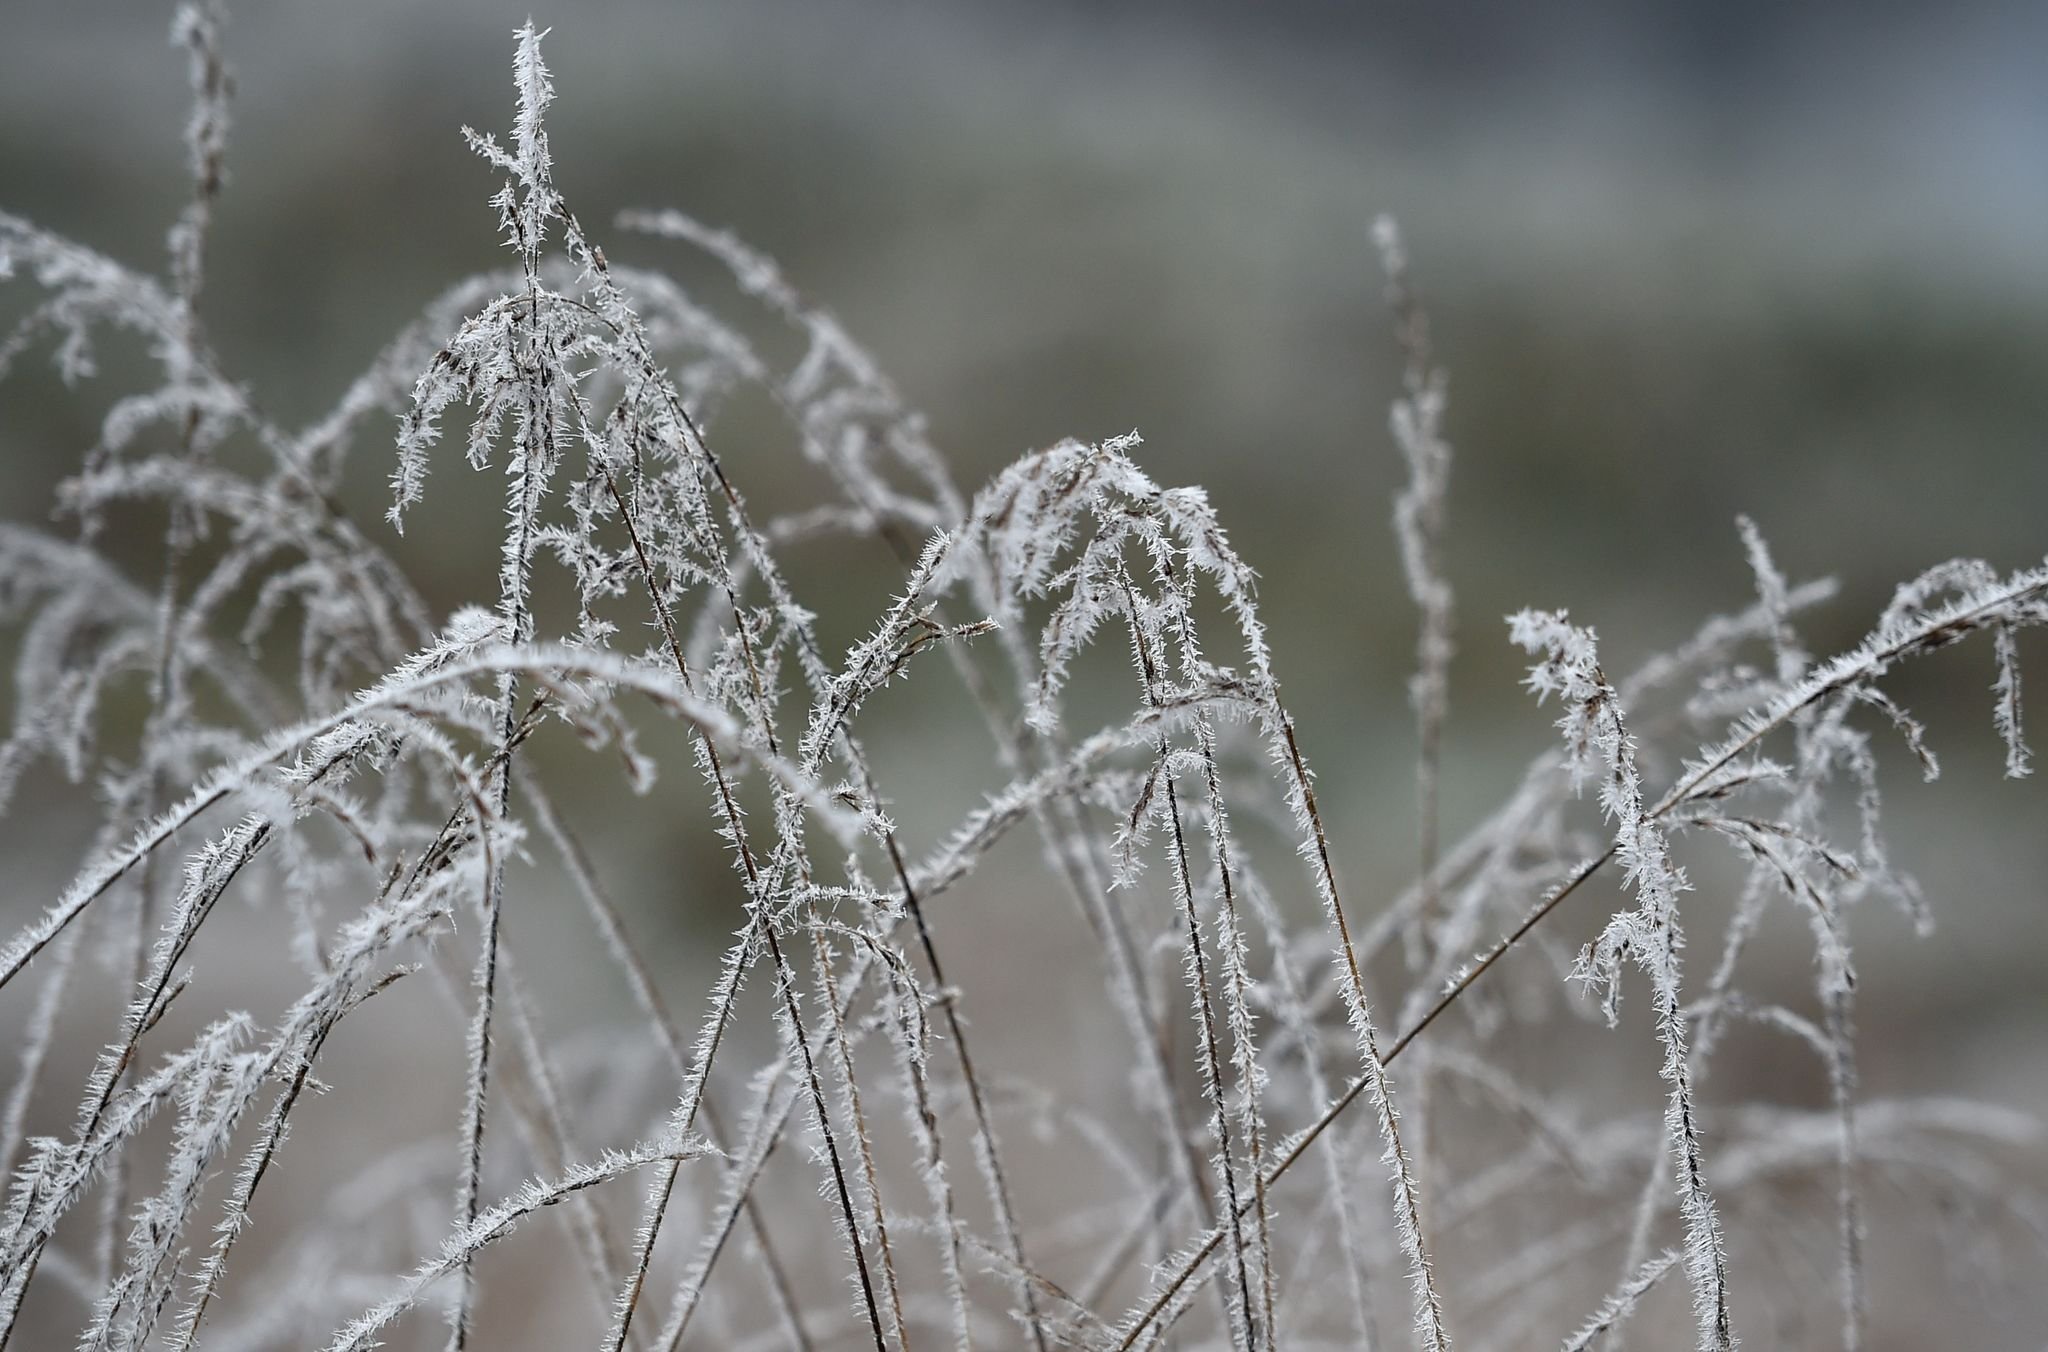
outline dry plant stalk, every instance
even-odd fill
[[[2027,774],[2016,633],[2048,621],[2048,566],[2006,574],[1960,559],[1908,581],[1855,649],[1815,661],[1793,623],[1831,590],[1787,583],[1752,522],[1739,523],[1758,599],[1620,683],[1601,667],[1595,634],[1559,613],[1523,612],[1509,626],[1565,735],[1464,838],[1440,844],[1436,801],[1452,651],[1442,379],[1392,222],[1377,229],[1407,362],[1392,427],[1411,474],[1395,522],[1419,624],[1418,882],[1377,909],[1349,894],[1243,561],[1203,492],[1149,478],[1135,437],[1035,451],[969,495],[871,356],[746,245],[675,212],[633,212],[621,224],[709,259],[802,353],[781,366],[667,275],[611,263],[557,191],[544,118],[554,93],[533,26],[518,33],[512,137],[466,134],[504,184],[492,202],[515,265],[452,286],[309,428],[277,426],[223,368],[200,323],[208,230],[224,181],[230,91],[218,6],[193,4],[176,21],[193,70],[192,200],[171,229],[167,281],[0,214],[0,272],[37,290],[0,352],[0,371],[46,343],[67,381],[84,381],[106,330],[140,338],[161,383],[116,400],[61,501],[70,533],[0,524],[0,615],[18,629],[12,727],[0,749],[0,807],[43,772],[94,785],[105,819],[71,886],[0,949],[19,1066],[0,1107],[0,1342],[102,1349],[479,1345],[492,1245],[528,1227],[565,1246],[597,1347],[1358,1347],[1597,1346],[1683,1274],[1696,1346],[1721,1352],[1770,1304],[1817,1297],[1735,1279],[1759,1222],[1738,1201],[1792,1176],[1827,1188],[1842,1346],[1865,1342],[1864,1184],[1874,1169],[2048,1233],[1994,1162],[2032,1128],[1991,1105],[1859,1101],[1850,920],[1873,893],[1926,913],[1883,843],[1872,721],[1895,730],[1932,778],[1923,728],[1882,686],[1905,660],[1981,635],[1995,660],[1994,717],[2012,777]],[[1087,930],[1114,1023],[1106,1056],[1129,1065],[1127,1104],[1015,1083],[975,1052],[974,1019],[1019,1018],[950,983],[934,915],[1014,832],[1031,832]],[[688,1029],[529,743],[567,732],[617,759],[635,792],[686,774],[643,746],[679,722],[735,884],[719,901],[733,937]],[[345,1019],[437,981],[463,1027],[462,1110],[447,1135],[345,1177],[252,1255],[244,1236]],[[1550,938],[1563,902],[1607,870],[1625,895],[1574,968],[1614,1025],[1631,968],[1647,978],[1665,1108],[1589,1120],[1492,1051],[1510,981],[1555,1014],[1554,978],[1507,955]],[[557,862],[630,999],[665,1112],[600,1118],[575,1094],[522,973],[546,964],[506,919],[536,857]],[[337,493],[353,449],[397,419],[391,527],[422,497],[446,422],[460,418],[470,468],[506,476],[497,597],[436,621],[379,524],[351,520]],[[906,839],[861,729],[871,695],[949,670],[984,718],[1001,787],[935,840]],[[229,892],[281,913],[304,992],[270,1020],[212,1006],[208,947]],[[768,396],[816,471],[813,507],[761,519],[720,457],[717,411],[740,390]],[[904,570],[897,597],[843,655],[830,651],[783,558],[806,545],[886,548]],[[1819,1114],[1715,1100],[1704,1092],[1714,1049],[1739,1019],[1808,1045],[1831,1100]],[[1680,849],[1724,843],[1749,869],[1709,978],[1683,983],[1683,935],[1703,929]],[[1773,904],[1807,922],[1818,973],[1806,1012],[1746,993],[1743,958]],[[125,1012],[89,1067],[63,1066],[60,1035],[92,961],[133,970]],[[1126,649],[1137,677],[1122,717],[1071,733],[1074,674],[1101,640]],[[161,573],[133,580],[101,548],[103,522],[142,513],[165,523]],[[1437,1129],[1421,1172],[1407,1094],[1440,1126],[1470,1098],[1504,1120],[1482,1155]],[[1075,1215],[1034,1214],[1034,1184],[1085,1161],[1108,1185]],[[535,600],[536,566],[553,563],[574,589],[573,617],[555,627]],[[71,1128],[27,1134],[73,1068],[84,1073]],[[1516,1201],[1569,1206],[1571,1225],[1514,1231]],[[773,1052],[749,1068],[742,1022],[767,1019]],[[767,1185],[786,1173],[817,1188],[800,1209]],[[1161,990],[1156,956],[1178,952],[1183,990]],[[1474,1219],[1506,1227],[1492,1248],[1469,1239]],[[1426,1029],[1432,1055],[1392,1072]],[[1575,801],[1592,779],[1604,825]]]

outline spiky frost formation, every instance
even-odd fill
[[[1597,988],[1610,1027],[1617,1022],[1622,964],[1633,961],[1651,980],[1656,1033],[1665,1050],[1661,1073],[1669,1085],[1664,1121],[1686,1227],[1685,1266],[1692,1283],[1701,1352],[1727,1352],[1736,1345],[1730,1314],[1726,1246],[1716,1203],[1706,1184],[1699,1115],[1686,1048],[1687,1030],[1680,998],[1682,934],[1678,898],[1691,888],[1682,869],[1673,863],[1664,830],[1649,812],[1633,742],[1625,723],[1618,694],[1599,665],[1594,632],[1571,624],[1562,613],[1523,611],[1509,620],[1513,641],[1540,658],[1526,681],[1539,700],[1555,694],[1566,710],[1559,724],[1567,742],[1570,773],[1576,782],[1592,772],[1595,757],[1605,764],[1599,793],[1602,809],[1615,828],[1615,852],[1637,906],[1615,914],[1581,956],[1574,975]]]
[[[1564,702],[1566,749],[1539,757],[1464,838],[1435,846],[1436,746],[1448,733],[1444,403],[1397,235],[1379,230],[1408,366],[1392,427],[1409,469],[1396,531],[1418,609],[1419,878],[1370,911],[1339,886],[1349,824],[1327,820],[1258,606],[1258,581],[1205,492],[1149,475],[1136,436],[1055,444],[967,493],[881,364],[759,252],[676,211],[630,213],[628,226],[705,256],[758,312],[728,322],[664,274],[611,261],[557,188],[545,119],[555,91],[532,23],[516,34],[511,136],[467,135],[489,169],[508,266],[449,286],[304,430],[276,426],[209,345],[203,314],[211,216],[227,181],[230,79],[218,5],[180,6],[172,32],[191,69],[190,190],[158,278],[0,213],[0,274],[40,289],[0,348],[0,374],[44,344],[67,381],[88,380],[106,331],[138,337],[154,365],[148,389],[114,399],[58,506],[75,531],[0,524],[0,620],[17,629],[12,725],[0,742],[0,812],[56,775],[94,789],[101,822],[69,885],[0,945],[0,988],[32,985],[0,1121],[0,1345],[53,1335],[88,1348],[463,1345],[491,1312],[495,1245],[519,1228],[561,1248],[563,1281],[596,1346],[1149,1347],[1448,1346],[1447,1306],[1476,1339],[1605,1337],[1674,1265],[1692,1278],[1702,1346],[1731,1347],[1719,1200],[1830,1190],[1842,1342],[1857,1349],[1876,1322],[1861,1260],[1875,1170],[1956,1211],[2048,1240],[2048,1212],[1996,1168],[2031,1129],[1986,1105],[1861,1098],[1851,920],[1869,896],[1931,912],[1885,847],[1876,748],[1890,726],[1931,778],[1929,731],[1881,683],[1902,660],[1986,633],[2007,773],[2022,775],[2021,632],[2048,622],[2048,573],[1954,559],[1904,584],[1854,651],[1816,663],[1794,626],[1831,588],[1785,578],[1753,521],[1738,523],[1757,598],[1617,685],[1600,670],[1591,631],[1530,611],[1513,631],[1540,659],[1531,683]],[[1668,1093],[1660,1121],[1587,1109],[1496,1053],[1496,1032],[1554,1011],[1564,902],[1614,860],[1632,897],[1580,958],[1613,1014],[1625,967],[1646,971]],[[731,936],[687,1018],[606,883],[615,871],[533,745],[578,744],[614,764],[659,829],[718,840],[732,873],[693,897]],[[1029,923],[1085,926],[1081,981],[1105,993],[1100,1032],[1039,1086],[981,1052],[979,1026],[1033,1018],[951,978],[961,893],[998,885],[1048,903]],[[408,578],[395,533],[347,514],[350,455],[395,421],[391,525],[421,499],[444,432],[505,485],[494,584],[441,620]],[[377,1090],[338,1080],[331,1048],[399,1004],[413,1036],[459,1060],[445,1132],[343,1177],[293,1135],[309,1112],[354,1113]],[[870,705],[949,670],[989,734],[987,797],[922,841],[892,815],[906,756],[869,754]],[[542,993],[556,957],[507,918],[548,860],[605,957],[638,1021],[595,1053],[551,1026]],[[1825,1113],[1721,1101],[1707,1158],[1694,1094],[1737,1021],[1806,1048],[1829,1092]],[[1730,845],[1748,870],[1705,988],[1680,1001],[1682,849],[1690,836]],[[786,517],[757,517],[718,414],[741,391],[766,398],[819,493]],[[824,624],[783,557],[794,548],[892,555],[902,580],[855,624]],[[219,977],[240,900],[277,913],[276,968],[298,986],[268,1013],[229,1008]],[[1780,902],[1804,921],[1816,959],[1811,1008],[1757,999],[1745,960]],[[1424,1035],[1401,1101],[1506,1124],[1473,1149],[1432,1149],[1424,1188],[1389,1070]],[[1570,1221],[1438,1267],[1430,1241],[1554,1206],[1561,1172],[1580,1188]],[[164,530],[157,571],[134,579],[100,545],[107,523],[154,511]],[[79,987],[110,972],[124,997],[110,1029],[80,1045]],[[1048,888],[1003,879],[1011,836],[1035,832]],[[1389,1341],[1374,1292],[1405,1276],[1413,1328]],[[1597,775],[1610,847],[1589,836],[1571,786]],[[319,1195],[302,1214],[269,1219],[285,1174]],[[1656,1258],[1676,1160],[1682,1246]],[[748,335],[761,320],[796,346],[775,360]],[[67,1126],[40,1127],[67,1084],[79,1092]],[[1360,1165],[1378,1141],[1386,1194]]]

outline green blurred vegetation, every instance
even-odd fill
[[[1473,820],[1550,729],[1521,693],[1497,617],[1524,604],[1561,605],[1600,627],[1624,667],[1748,595],[1732,517],[1753,514],[1793,575],[1835,574],[1845,590],[1808,637],[1822,651],[1851,642],[1900,578],[1956,553],[2011,567],[2040,557],[2048,482],[2048,264],[2024,208],[2048,195],[2024,149],[2039,102],[1997,103],[2012,70],[1981,63],[2033,30],[2024,9],[1953,18],[1936,45],[1908,17],[1833,44],[1793,20],[1746,19],[1784,49],[1726,69],[1674,52],[1556,42],[1476,48],[1443,19],[1425,42],[1289,4],[1263,22],[1242,11],[817,4],[655,6],[621,1],[544,13],[560,96],[551,125],[560,183],[614,257],[672,267],[725,311],[733,293],[701,264],[607,227],[618,208],[676,204],[765,248],[879,354],[970,487],[1028,447],[1137,429],[1160,479],[1208,484],[1243,552],[1261,569],[1275,645],[1355,870],[1388,887],[1408,872],[1410,730],[1402,692],[1414,640],[1387,522],[1400,467],[1384,426],[1398,368],[1367,233],[1377,211],[1401,216],[1452,384],[1448,429],[1457,451],[1446,563],[1460,593],[1446,826]],[[232,370],[287,422],[316,418],[390,335],[449,281],[503,261],[486,198],[496,185],[456,132],[506,119],[508,32],[526,9],[474,0],[450,6],[252,6],[233,29],[238,120],[206,294],[207,323]],[[25,13],[0,51],[0,204],[144,267],[182,199],[183,73],[154,11],[85,5]],[[67,394],[36,355],[0,389],[0,498],[14,520],[42,515],[135,357],[112,346],[101,381]],[[488,590],[499,511],[450,454],[400,555],[436,602],[450,608]],[[855,636],[899,574],[881,551],[795,561],[809,601]],[[1908,679],[1965,768],[1992,762],[1980,677],[1949,664]],[[743,418],[718,434],[742,484],[766,509],[806,501],[789,440]],[[2032,901],[2043,844],[2026,838],[1970,901],[2033,953],[2048,931]],[[345,497],[366,522],[381,518],[389,446],[363,443]],[[981,785],[961,777],[903,811],[932,829]],[[615,842],[651,877],[672,865],[676,842]],[[877,720],[932,718],[916,701],[883,701]],[[708,843],[691,876],[721,886]],[[18,282],[0,294],[6,316],[30,301]],[[1972,768],[1965,802],[1996,789]],[[1984,821],[2023,808],[1987,797]]]

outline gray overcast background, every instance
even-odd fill
[[[559,91],[551,123],[559,180],[579,214],[621,255],[676,266],[677,256],[604,228],[624,206],[676,204],[769,250],[877,351],[972,485],[1029,446],[1138,428],[1162,479],[1208,483],[1265,584],[1285,675],[1367,840],[1403,838],[1410,620],[1385,522],[1400,470],[1383,425],[1396,370],[1368,228],[1381,210],[1402,218],[1452,379],[1453,499],[1447,564],[1460,591],[1461,645],[1452,733],[1451,824],[1490,803],[1502,766],[1544,742],[1548,721],[1518,696],[1496,616],[1525,604],[1568,605],[1631,661],[1747,595],[1732,516],[1754,514],[1794,575],[1836,574],[1846,589],[1811,637],[1820,650],[1851,641],[1900,578],[1958,552],[2010,567],[2040,558],[2048,487],[2048,153],[2048,10],[2038,5],[1332,4],[601,3],[536,8]],[[509,39],[528,3],[236,5],[229,39],[240,95],[207,301],[215,341],[272,410],[314,417],[426,297],[501,256],[486,198],[496,185],[457,134],[510,119]],[[0,202],[146,267],[182,197],[183,70],[155,6],[11,4],[0,54]],[[37,516],[91,434],[104,394],[65,398],[34,364],[0,393],[0,486],[11,516]],[[1984,812],[2038,814],[2038,803],[1995,787],[1980,670],[1962,658],[1910,676],[1958,768],[1953,793],[1986,791]],[[409,558],[451,606],[488,584],[494,512],[484,504]],[[357,501],[375,519],[389,461],[360,447]],[[1987,960],[2015,960],[1989,930]]]
[[[1407,860],[1411,622],[1386,521],[1401,471],[1383,424],[1397,369],[1368,232],[1378,211],[1402,219],[1452,380],[1449,431],[1457,450],[1446,564],[1461,596],[1446,828],[1476,818],[1550,726],[1522,695],[1497,616],[1524,605],[1571,606],[1625,666],[1749,594],[1732,517],[1753,514],[1794,576],[1833,573],[1845,589],[1808,636],[1822,652],[1852,642],[1901,577],[1961,552],[2010,568],[2042,557],[2048,414],[2048,8],[2026,4],[1347,4],[600,3],[535,7],[559,91],[550,126],[563,191],[616,255],[678,267],[688,260],[606,228],[621,207],[675,204],[770,251],[878,353],[972,485],[1030,446],[1139,429],[1161,479],[1209,484],[1264,585],[1283,673],[1356,838],[1352,867],[1394,884]],[[419,305],[455,277],[499,262],[488,173],[457,133],[510,120],[509,40],[529,1],[235,5],[228,41],[239,82],[229,184],[213,245],[207,316],[219,348],[271,409],[291,420],[315,417]],[[0,203],[146,267],[183,195],[184,71],[156,7],[88,1],[10,7],[0,54]],[[1967,802],[1981,835],[1931,816],[1919,869],[1967,914],[1906,961],[1954,966],[1955,1025],[2042,1015],[2039,797],[1996,782],[1981,654],[1905,674],[1952,767],[1927,811]],[[66,396],[34,363],[0,391],[0,491],[11,517],[37,517],[91,435],[107,392]],[[497,511],[446,468],[403,555],[450,607],[489,591]],[[351,494],[367,520],[380,515],[388,453],[362,445]],[[855,588],[863,617],[891,582],[882,563],[818,583]],[[781,462],[736,449],[743,483],[772,504]]]
[[[766,249],[876,351],[971,486],[1029,447],[1138,429],[1158,478],[1209,484],[1241,549],[1260,570],[1277,652],[1355,874],[1382,890],[1408,876],[1412,739],[1402,694],[1414,633],[1387,521],[1401,471],[1384,424],[1398,369],[1368,231],[1379,211],[1401,217],[1452,385],[1448,430],[1457,452],[1446,558],[1461,614],[1445,787],[1447,836],[1480,817],[1552,729],[1521,692],[1498,616],[1524,605],[1570,606],[1623,669],[1750,594],[1732,518],[1753,514],[1793,576],[1837,575],[1844,591],[1807,634],[1822,653],[1852,643],[1902,578],[1959,553],[2008,569],[2041,559],[2048,492],[2048,7],[2037,3],[1118,4],[791,0],[243,3],[230,27],[237,121],[206,297],[209,328],[237,374],[288,422],[316,417],[395,330],[448,281],[500,262],[487,172],[457,133],[509,123],[511,31],[532,10],[559,90],[550,125],[560,187],[614,256],[676,266],[676,255],[608,228],[619,208],[677,205]],[[1880,922],[1865,941],[1870,1092],[1956,1089],[2048,1110],[2047,870],[2042,790],[1999,783],[1986,654],[1976,647],[1905,673],[1897,689],[1929,722],[1949,775],[1931,790],[1895,773],[1896,853],[1927,882],[1943,928],[1920,945]],[[157,5],[4,1],[0,37],[0,205],[150,268],[183,195],[184,71]],[[117,386],[71,396],[37,368],[0,387],[0,511],[40,518]],[[448,457],[403,556],[447,606],[491,593],[497,509]],[[934,829],[984,783],[927,766],[933,802],[901,805],[912,828]],[[868,617],[892,580],[880,560],[819,577]],[[389,450],[361,445],[349,497],[368,521],[379,518]],[[627,838],[611,848],[656,878],[685,846]],[[680,963],[694,960],[690,921],[644,915]],[[730,451],[743,487],[773,505],[777,475]],[[2048,688],[2048,649],[2022,640],[2036,688]],[[920,710],[896,701],[873,716],[910,722]],[[718,876],[709,838],[687,864]],[[566,993],[595,1015],[606,993]]]

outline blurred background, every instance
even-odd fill
[[[1446,433],[1456,449],[1445,557],[1460,615],[1444,782],[1446,840],[1479,819],[1553,732],[1523,693],[1499,617],[1522,606],[1569,607],[1623,670],[1752,595],[1733,518],[1753,515],[1792,577],[1835,576],[1842,594],[1806,622],[1816,652],[1853,644],[1900,580],[1955,554],[2023,567],[2048,549],[2048,235],[2048,8],[2034,3],[1464,3],[1417,5],[750,0],[588,0],[535,14],[559,92],[550,123],[559,186],[612,256],[718,281],[674,249],[609,228],[621,208],[675,205],[768,251],[881,359],[970,489],[1030,447],[1139,430],[1142,462],[1162,482],[1207,484],[1239,548],[1259,570],[1275,648],[1357,893],[1387,896],[1413,876],[1412,723],[1403,695],[1415,634],[1388,520],[1404,471],[1385,424],[1400,372],[1369,228],[1378,212],[1400,218],[1451,391]],[[295,425],[318,417],[391,335],[450,280],[505,261],[487,198],[497,185],[457,132],[508,125],[510,36],[529,1],[242,3],[229,32],[236,121],[204,305],[214,343],[271,414]],[[2037,786],[2001,782],[1983,644],[1904,671],[1895,688],[1929,723],[1947,772],[1939,786],[1893,775],[1894,855],[1926,884],[1940,927],[1924,941],[1887,915],[1863,932],[1865,1085],[1871,1094],[1956,1092],[2048,1111],[2048,805]],[[161,267],[163,230],[184,200],[184,70],[155,7],[80,0],[9,7],[0,49],[0,205],[144,268]],[[714,845],[611,819],[609,769],[593,778],[591,819],[643,938],[688,988],[730,917],[662,902],[637,880],[722,876]],[[0,390],[0,508],[9,520],[41,520],[118,385],[70,394],[35,360]],[[448,454],[398,555],[445,608],[493,595],[499,510]],[[46,902],[89,829],[56,794],[4,823],[13,919]],[[856,636],[900,575],[883,554],[813,567],[805,598]],[[985,759],[930,757],[900,815],[926,841],[995,781]],[[768,507],[799,504],[790,445],[740,443],[724,452],[743,488]],[[545,974],[564,1027],[595,1026],[620,1009],[591,956]],[[1027,983],[1001,953],[1042,928],[987,902],[997,937],[958,981]],[[359,444],[347,500],[380,520],[390,448]],[[870,741],[929,733],[938,712],[901,697],[875,704]],[[987,1030],[1018,1057],[1042,1029]],[[1910,1313],[1884,1346],[1922,1346]],[[1725,1087],[1768,1093],[1769,1067]],[[2021,641],[2035,672],[2048,657],[2038,633]]]

